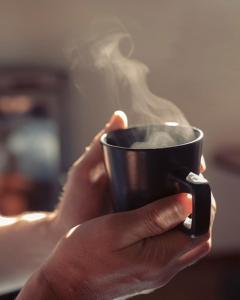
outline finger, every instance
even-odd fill
[[[211,195],[211,221],[210,219],[211,229],[212,227],[214,222],[217,209],[217,207],[215,199],[213,195]]]
[[[192,208],[192,200],[191,195],[185,194],[183,193],[158,200],[138,209],[127,212],[115,214],[109,217],[109,224],[107,220],[106,226],[112,228],[112,232],[118,232],[118,245],[121,247],[125,247],[147,238],[162,234],[177,226],[179,224],[184,221],[189,214],[191,214]]]
[[[105,128],[105,132],[109,132],[118,129],[123,128],[127,128],[128,126],[128,121],[127,116],[123,111],[117,110],[119,111],[115,111],[109,122],[109,123],[106,124]]]
[[[194,264],[202,258],[206,256],[210,252],[211,248],[211,240],[209,239],[208,241],[201,243],[200,244],[200,245],[190,251],[179,257],[176,263],[176,266],[178,270],[181,270]]]
[[[103,156],[101,147],[100,140],[101,137],[104,132],[110,132],[110,131],[127,127],[127,117],[124,112],[120,111],[116,111],[112,116],[110,120],[106,125],[104,129],[99,132],[94,138],[90,145],[87,147],[85,152],[74,164],[70,172],[70,176],[74,176],[78,180],[81,175],[85,175],[83,177],[89,178],[89,171],[93,169],[96,166],[103,161]]]
[[[127,126],[127,117],[124,112],[120,111],[115,111],[110,120],[106,125],[104,129],[97,134],[91,143],[86,149],[86,151],[82,159],[82,164],[83,164],[87,167],[91,167],[101,161],[102,161],[102,151],[100,141],[100,139],[103,133],[112,131],[118,129],[126,128]]]
[[[201,159],[200,172],[201,173],[202,173],[206,171],[206,165],[204,157],[202,155]]]
[[[143,225],[136,226],[135,235],[140,237],[141,239],[165,233],[175,227],[186,219],[192,211],[192,196],[189,194],[184,193],[175,195],[161,199],[150,204],[144,207],[138,209],[137,213],[138,213],[139,222],[143,223]]]
[[[174,264],[180,264],[180,259],[184,257],[186,254],[204,244],[205,245],[209,239],[209,234],[206,234],[197,238],[192,239],[192,238],[179,230],[175,230],[165,233],[164,235],[155,237],[151,239],[144,243],[145,251],[151,252],[153,258],[155,257],[156,262],[162,265],[168,265],[169,263]],[[144,254],[144,249],[143,252]]]

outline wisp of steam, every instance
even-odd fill
[[[137,142],[132,145],[132,148],[155,148],[172,146],[179,143],[184,143],[193,139],[193,131],[183,114],[178,107],[171,102],[155,95],[151,92],[147,84],[147,75],[149,71],[146,65],[139,61],[131,57],[134,49],[133,41],[129,33],[122,28],[115,30],[109,30],[103,34],[89,33],[87,39],[75,47],[74,56],[75,63],[74,68],[82,68],[91,72],[95,72],[99,78],[103,88],[109,93],[111,99],[116,102],[119,108],[126,111],[131,121],[131,125],[141,125],[164,124],[175,127],[175,131],[171,130],[171,134],[167,131],[156,132],[151,130],[151,126],[149,126],[145,141]]]

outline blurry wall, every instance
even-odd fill
[[[240,62],[239,58],[240,48],[239,30],[240,24],[240,2],[236,0],[229,1],[221,0],[129,0],[116,1],[112,0],[78,1],[68,0],[18,1],[9,0],[0,2],[0,65],[29,64],[60,66],[69,67],[69,62],[65,53],[73,39],[82,35],[87,24],[98,17],[119,17],[132,35],[135,42],[135,56],[148,65],[151,71],[149,78],[149,83],[152,89],[156,94],[174,101],[184,112],[192,124],[201,127],[206,133],[205,155],[208,163],[208,171],[207,176],[211,180],[218,203],[218,215],[215,227],[214,250],[221,252],[231,252],[240,251],[240,238],[236,238],[236,232],[240,227],[238,185],[240,177],[216,168],[212,161],[214,151],[220,149],[222,144],[234,142],[239,138],[240,120],[239,116],[240,108],[239,96],[240,92]],[[92,92],[88,99],[82,99],[73,88],[72,97],[69,101],[69,109],[73,130],[70,134],[73,145],[72,159],[76,157],[97,130],[106,122],[114,106],[104,107],[104,99],[95,94],[93,85]]]

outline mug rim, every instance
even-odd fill
[[[106,141],[108,134],[115,132],[128,130],[131,129],[136,129],[146,127],[145,125],[139,125],[141,126],[136,126],[114,130],[103,134],[100,139],[100,143],[104,146],[106,146],[112,148],[120,149],[130,151],[156,151],[168,149],[185,147],[184,146],[193,144],[203,139],[204,135],[203,131],[200,129],[196,127],[192,126],[190,126],[194,131],[199,133],[198,137],[188,142],[174,145],[174,146],[151,148],[153,147],[145,148],[132,148],[121,146],[111,144]],[[156,124],[151,124],[146,126],[167,126],[172,127],[174,126],[184,128],[189,128],[188,126],[176,125]]]

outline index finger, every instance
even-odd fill
[[[160,199],[140,208],[130,211],[113,214],[114,215],[105,218],[107,228],[111,228],[110,234],[118,232],[118,248],[120,249],[147,238],[160,235],[172,229],[185,220],[192,210],[192,199],[190,195],[186,194],[180,194]]]

